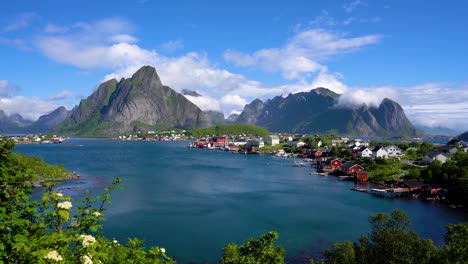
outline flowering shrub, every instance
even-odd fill
[[[169,264],[176,262],[166,255],[164,248],[156,247],[146,250],[142,241],[137,239],[130,239],[126,245],[121,245],[115,240],[110,240],[101,235],[101,224],[105,210],[104,204],[109,201],[111,192],[120,185],[121,179],[116,180],[101,197],[94,198],[89,197],[76,204],[76,212],[71,212],[72,206],[72,198],[56,192],[49,188],[44,192],[41,200],[32,200],[30,190],[26,185],[4,188],[0,197],[0,263],[83,263],[87,264],[100,263],[146,263]],[[100,200],[99,208],[92,207]]]

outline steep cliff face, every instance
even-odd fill
[[[403,110],[399,104],[389,99],[383,100],[379,107],[369,107],[364,105],[360,107],[350,107],[338,105],[340,95],[333,92],[325,88],[318,88],[307,92],[303,92],[295,94],[291,94],[286,97],[279,96],[265,102],[263,102],[257,99],[250,104],[246,105],[237,122],[244,123],[255,124],[266,128],[271,131],[279,132],[300,133],[332,133],[344,135],[369,136],[413,136],[421,134],[411,123],[406,117]]]
[[[242,123],[255,124],[259,122],[259,118],[264,112],[263,110],[264,104],[261,100],[257,98],[252,102],[244,107],[244,109],[237,119],[237,121],[235,122]]]
[[[119,82],[112,80],[105,82],[90,96],[86,99],[81,101],[80,105],[74,110],[70,118],[65,121],[63,125],[59,127],[59,131],[81,135],[98,135],[103,134],[110,135],[122,133],[144,127],[166,127],[189,128],[206,126],[206,121],[201,110],[182,95],[168,87],[162,85],[161,81],[154,68],[149,66],[145,66],[139,69],[130,79],[123,79]]]

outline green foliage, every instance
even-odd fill
[[[223,258],[220,263],[223,264],[262,264],[266,263],[273,264],[280,264],[284,263],[284,257],[286,253],[283,248],[275,245],[275,241],[278,237],[278,232],[272,231],[267,234],[261,236],[256,240],[252,238],[248,240],[246,244],[239,246],[235,244],[231,243],[224,247],[223,252]]]
[[[431,240],[422,239],[413,231],[407,230],[410,224],[407,216],[403,211],[395,210],[389,215],[381,213],[369,217],[369,221],[372,226],[372,230],[370,234],[361,237],[357,243],[347,242],[334,244],[332,249],[325,251],[325,263],[342,264],[364,263],[369,264],[387,264],[405,263],[410,264],[415,263],[432,263],[437,255],[437,249]]]
[[[378,158],[374,160],[367,158],[355,158],[354,162],[364,167],[369,174],[369,179],[372,181],[380,181],[397,180],[403,178],[407,178],[411,170],[413,176],[420,175],[413,170],[418,170],[412,166],[404,164],[397,160]]]
[[[441,253],[439,257],[439,263],[456,264],[468,263],[468,223],[463,223],[455,225],[451,224],[447,225],[447,233],[445,239],[446,245],[442,248]]]
[[[461,151],[459,151],[453,155],[450,160],[443,164],[438,161],[433,162],[428,166],[420,171],[421,178],[427,181],[441,184],[449,190],[448,197],[452,203],[460,204],[468,208],[468,153]]]
[[[157,247],[145,250],[143,241],[136,239],[130,239],[126,245],[121,245],[117,241],[108,239],[102,236],[101,227],[105,210],[104,204],[109,202],[111,192],[117,188],[121,182],[119,178],[107,189],[105,193],[96,199],[88,197],[76,205],[71,198],[55,192],[49,187],[44,193],[41,200],[32,200],[30,194],[26,189],[18,191],[15,196],[0,200],[0,263],[53,263],[57,262],[72,263],[155,263],[159,264],[175,262],[165,254],[165,249]],[[102,202],[98,208],[92,207],[98,201]],[[78,207],[74,214],[71,210],[74,206]]]
[[[208,128],[195,129],[188,132],[195,137],[210,135],[216,135],[220,136],[227,135],[235,135],[244,134],[254,136],[266,137],[271,134],[265,129],[261,127],[253,125],[245,124],[234,124],[230,124],[220,125]]]

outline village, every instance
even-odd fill
[[[446,162],[458,151],[468,152],[468,144],[460,140],[450,142],[446,145],[435,145],[431,150],[424,154],[420,160],[403,159],[408,157],[405,152],[415,151],[414,147],[403,150],[394,144],[380,145],[371,146],[374,142],[342,137],[329,140],[328,146],[318,139],[312,140],[300,140],[308,137],[301,135],[270,135],[265,138],[251,138],[245,135],[237,136],[223,136],[203,137],[190,143],[188,147],[195,148],[203,148],[213,150],[221,150],[245,154],[270,154],[279,157],[294,158],[291,166],[300,167],[312,167],[316,169],[309,175],[335,176],[341,180],[349,180],[357,182],[357,187],[350,190],[368,193],[377,196],[390,198],[411,197],[429,200],[445,200],[447,191],[438,184],[426,183],[420,180],[404,177],[386,181],[369,181],[369,173],[365,167],[353,161],[366,160],[370,161],[389,160],[418,168],[423,168],[436,161],[442,165]],[[349,155],[339,155],[345,152]],[[309,142],[310,146],[305,141]]]
[[[61,136],[49,134],[27,134],[29,135],[25,135],[19,136],[20,135],[10,136],[4,136],[0,135],[0,140],[5,139],[7,139],[11,140],[16,144],[59,144],[64,143],[62,142],[66,140],[66,138]]]

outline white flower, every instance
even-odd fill
[[[56,195],[58,197],[63,197],[63,194],[61,192],[57,192]]]
[[[101,213],[97,211],[96,211],[92,213],[94,214],[94,215],[98,217],[101,216]]]
[[[81,256],[80,259],[81,263],[84,264],[93,264],[93,262],[91,258],[87,255],[83,255],[85,256]]]
[[[57,208],[61,209],[70,210],[72,207],[72,203],[69,201],[63,201],[65,202],[61,202],[57,204]]]
[[[165,248],[160,248],[160,250],[164,255],[166,251]]]
[[[118,244],[118,242],[115,238],[113,241],[114,244]]]
[[[96,240],[93,236],[89,235],[80,235],[80,237],[84,240],[82,241],[83,247],[87,247],[89,245],[95,244]]]
[[[46,256],[43,257],[46,259],[55,260],[53,261],[59,262],[63,260],[62,256],[60,256],[60,254],[55,250],[49,252],[48,253]]]

